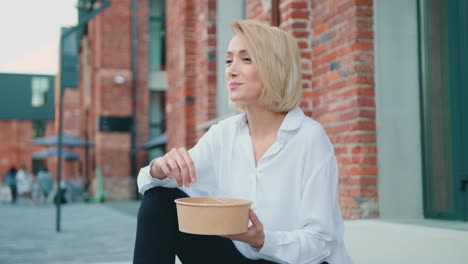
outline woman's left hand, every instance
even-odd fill
[[[256,215],[254,211],[250,208],[249,214],[249,218],[252,223],[253,224],[249,227],[247,232],[239,234],[229,235],[224,236],[228,238],[230,238],[228,239],[244,242],[248,244],[252,247],[258,249],[262,248],[263,246],[265,237],[263,229],[263,225]]]

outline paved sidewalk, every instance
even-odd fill
[[[92,264],[103,263],[126,264],[131,263],[136,229],[136,218],[101,204],[67,204],[62,206],[61,233],[55,233],[56,208],[52,205],[35,206],[24,201],[16,205],[0,205],[0,263],[5,263],[19,264],[23,263],[48,264],[79,264],[83,263]],[[138,207],[135,202],[134,207]]]

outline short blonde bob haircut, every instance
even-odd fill
[[[232,23],[232,29],[235,34],[240,37],[246,46],[253,63],[256,66],[259,77],[263,84],[263,87],[260,99],[261,104],[267,107],[269,111],[286,113],[294,108],[300,103],[302,96],[301,63],[299,47],[294,37],[288,33],[276,28],[254,20],[237,20]],[[232,106],[244,112],[244,105],[230,102]]]

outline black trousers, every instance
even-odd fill
[[[231,240],[223,237],[217,236],[194,235],[181,232],[178,229],[176,206],[174,200],[178,198],[187,197],[185,193],[176,188],[169,188],[155,187],[145,192],[139,209],[137,229],[133,263],[138,264],[154,263],[163,264],[174,264],[176,254],[183,264],[207,264],[211,263],[236,264],[253,264],[274,263],[266,260],[251,260],[244,257],[235,247]]]

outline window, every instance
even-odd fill
[[[468,169],[466,158],[468,146],[466,142],[466,132],[468,128],[465,102],[467,97],[465,79],[462,69],[466,69],[465,64],[467,60],[466,49],[466,34],[468,25],[465,15],[468,10],[468,6],[465,1],[457,0],[450,1],[430,0],[420,0],[421,24],[421,77],[422,107],[423,118],[422,123],[424,170],[425,217],[468,220],[468,210],[465,203],[468,199],[468,193],[463,191],[465,187],[465,173]]]
[[[149,63],[150,71],[160,71],[165,70],[165,4],[163,0],[152,0],[150,4],[150,27],[149,31],[150,35]]]
[[[37,138],[42,137],[45,135],[46,121],[40,120],[34,120],[33,123],[33,128],[34,138]]]
[[[46,105],[47,101],[47,95],[49,88],[49,82],[48,78],[44,77],[32,77],[31,80],[32,95],[31,102],[33,107],[42,107]]]

